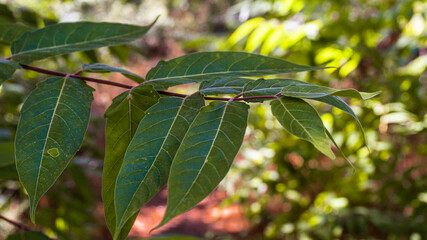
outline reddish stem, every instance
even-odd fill
[[[0,214],[0,219],[1,219],[9,223],[22,230],[28,231],[32,231],[33,230],[29,228],[22,224],[9,219],[1,215]]]

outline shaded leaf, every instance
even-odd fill
[[[16,134],[15,147],[16,165],[21,182],[27,191],[30,198],[30,215],[33,222],[35,221],[35,212],[37,204],[39,200],[47,190],[51,187],[80,147],[88,124],[91,106],[93,99],[92,93],[93,89],[82,80],[70,78],[51,78],[38,84],[36,89],[30,94],[24,103],[21,111],[21,115]]]
[[[5,179],[18,179],[18,175],[16,169],[15,163],[14,148],[14,143],[12,142],[0,142],[0,157],[1,155],[0,162],[0,179],[4,180]]]
[[[283,88],[284,87],[293,84],[297,83],[301,83],[302,81],[290,79],[259,79],[257,80],[249,83],[244,87],[243,92],[244,92],[243,97],[266,96],[272,96],[277,94],[280,93]],[[246,100],[250,102],[260,101],[264,101],[267,99],[250,99],[252,100]]]
[[[24,231],[26,232],[21,232],[12,234],[7,237],[6,240],[50,240],[50,238],[43,234],[43,233],[35,231]]]
[[[106,134],[105,155],[102,182],[102,197],[104,205],[104,211],[107,225],[113,236],[115,234],[116,218],[114,203],[114,191],[117,177],[124,158],[125,153],[128,146],[135,133],[139,123],[145,115],[145,111],[157,102],[160,97],[158,93],[154,90],[152,86],[146,85],[136,86],[132,91],[126,91],[114,98],[112,103],[107,110],[105,114],[106,122],[105,130]],[[120,239],[124,239],[130,230],[137,215],[135,215],[125,226],[120,233]]]
[[[5,44],[10,44],[22,34],[26,32],[33,31],[34,29],[35,28],[19,24],[9,23],[0,23],[0,42],[7,43]]]
[[[167,61],[160,61],[157,66],[151,69],[147,74],[145,83],[154,85],[156,90],[163,90],[169,87],[182,84],[218,79],[233,79],[243,77],[253,77],[276,74],[297,72],[315,70],[325,68],[319,67],[314,67],[295,64],[281,59],[243,52],[199,52],[186,55]]]
[[[239,78],[235,79],[217,79],[209,81],[204,81],[201,83],[199,88],[200,92],[206,95],[230,94],[238,94],[242,92],[245,85],[246,84],[254,81],[255,80],[244,78]]]
[[[336,96],[347,97],[358,98],[364,100],[374,97],[382,92],[380,91],[370,93],[364,92],[359,92],[354,89],[345,89],[339,90],[327,87],[321,86],[316,85],[308,83],[298,83],[296,84],[288,85],[282,89],[282,95],[290,97],[303,98],[315,98],[327,96],[332,95]]]
[[[53,56],[79,51],[84,51],[98,48],[106,46],[120,45],[137,39],[144,35],[151,27],[155,21],[152,24],[142,27],[141,26],[113,23],[75,22],[76,23],[62,23],[50,25],[44,28],[22,34],[17,40],[12,43],[11,48],[12,56],[15,61],[26,64],[36,60],[47,58]]]
[[[124,224],[130,217],[139,212],[140,208],[152,198],[166,184],[171,163],[180,144],[188,128],[204,103],[204,98],[199,92],[184,99],[173,97],[165,97],[160,99],[158,103],[151,107],[140,123],[134,137],[128,147],[123,163],[118,176],[115,191],[115,207],[117,215],[117,222],[116,229],[121,229]]]
[[[141,77],[135,74],[124,69],[100,63],[95,63],[93,64],[89,64],[83,65],[82,70],[88,72],[104,73],[115,72],[121,73],[124,76],[138,83],[140,83],[144,81],[145,80]]]
[[[21,66],[15,62],[7,60],[1,59],[0,60],[0,85],[7,80],[9,80],[13,75],[16,70],[21,68]]]
[[[271,102],[271,107],[273,115],[277,118],[281,125],[290,133],[294,135],[310,142],[320,151],[332,159],[336,158],[330,148],[329,141],[326,135],[324,126],[322,121],[316,110],[309,104],[302,99],[285,97],[282,97]]]
[[[248,110],[249,106],[245,103],[241,102],[212,102],[207,106],[202,108],[184,138],[172,164],[168,181],[168,192],[167,209],[164,218],[158,227],[163,225],[176,216],[192,208],[211,193],[225,176],[229,169],[242,143],[247,123]]]

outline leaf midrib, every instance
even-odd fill
[[[211,146],[208,153],[207,154],[205,159],[204,162],[200,168],[200,170],[191,185],[188,189],[187,191],[176,206],[171,212],[174,214],[175,213],[177,208],[180,206],[191,190],[195,184],[199,177],[204,167],[207,163],[209,161],[207,161],[214,146],[217,138],[218,136],[223,123],[224,123],[224,118],[228,105],[231,102],[226,102],[224,108],[221,118],[221,121],[217,130]]]
[[[131,35],[135,34],[135,32],[141,31],[144,29],[140,29],[137,31],[133,31],[133,32],[120,35],[117,36],[117,35],[111,38],[105,38],[99,39],[92,41],[88,41],[80,42],[73,44],[66,44],[51,46],[52,47],[38,48],[34,49],[25,51],[21,51],[11,56],[12,58],[18,56],[23,55],[21,54],[26,54],[39,51],[52,49],[59,48],[66,46],[72,47],[76,47],[76,46],[88,43],[95,43],[109,39],[113,40],[114,39],[123,37],[127,35]]]

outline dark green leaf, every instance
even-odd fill
[[[284,87],[293,84],[302,82],[302,81],[290,79],[259,79],[257,80],[249,83],[244,87],[243,92],[244,92],[243,97],[266,96],[272,96],[277,94],[280,93],[283,88]],[[266,99],[254,99],[252,100],[248,100],[251,101],[263,101]]]
[[[0,23],[0,42],[7,43],[5,44],[10,44],[22,34],[26,32],[32,31],[35,29],[34,28],[27,26],[18,24],[10,23]]]
[[[126,77],[133,80],[138,83],[140,83],[144,81],[145,80],[141,77],[135,74],[124,69],[100,63],[93,63],[95,64],[91,64],[83,65],[82,69],[83,71],[101,73],[116,72],[120,73]]]
[[[10,79],[13,75],[16,70],[21,68],[21,66],[15,62],[2,59],[0,59],[0,85],[5,81]]]
[[[0,162],[0,179],[18,179],[18,177],[15,164],[14,147],[14,143],[12,142],[0,142],[0,157],[1,155]]]
[[[43,234],[43,233],[35,231],[24,231],[26,232],[21,232],[10,235],[5,239],[7,240],[50,240],[50,238]]]
[[[330,147],[329,141],[326,135],[324,126],[322,121],[316,110],[309,104],[302,99],[285,97],[282,97],[271,102],[271,107],[273,115],[277,118],[281,125],[290,133],[294,135],[310,142],[320,151],[332,159],[336,158]]]
[[[201,83],[199,88],[201,93],[208,95],[229,94],[238,94],[242,92],[245,85],[246,84],[254,81],[255,80],[244,78],[239,78],[235,79],[217,79],[209,81],[204,81]]]
[[[84,51],[98,48],[106,46],[120,45],[134,40],[140,38],[150,29],[154,22],[150,25],[144,27],[132,25],[113,23],[74,22],[76,23],[62,23],[50,25],[44,28],[22,34],[17,40],[12,43],[11,48],[12,55],[14,60],[24,64],[53,56],[79,51]]]
[[[247,123],[248,110],[249,106],[245,103],[239,102],[213,102],[201,109],[184,138],[172,164],[168,181],[168,194],[167,209],[164,218],[158,227],[163,225],[176,216],[192,208],[211,193],[225,176],[229,169],[242,143]]]
[[[182,84],[218,79],[235,79],[241,77],[253,77],[285,73],[289,73],[322,69],[322,67],[315,67],[299,65],[280,59],[255,54],[240,52],[200,52],[182,56],[168,61],[160,61],[157,66],[151,69],[146,76],[146,83],[153,84],[156,90],[163,90],[169,87]]]
[[[325,131],[328,137],[333,143],[340,152],[346,161],[354,168],[353,164],[352,163],[346,156],[340,147],[336,142],[331,133],[325,128]]]
[[[21,112],[21,116],[16,134],[15,147],[16,164],[21,183],[28,192],[30,199],[30,215],[33,222],[35,221],[35,211],[38,201],[47,190],[51,187],[80,147],[88,124],[91,106],[93,99],[92,93],[93,89],[82,80],[70,78],[52,78],[38,84],[36,89],[30,94],[24,103]]]
[[[117,177],[124,158],[125,153],[128,146],[135,133],[139,123],[145,115],[145,111],[157,102],[160,97],[153,87],[148,85],[142,85],[134,88],[132,91],[126,91],[114,98],[112,103],[105,113],[106,121],[106,126],[105,130],[106,134],[105,157],[104,162],[102,185],[102,197],[104,205],[104,209],[107,225],[113,235],[115,234],[116,218],[114,203],[114,191]],[[120,239],[124,239],[130,230],[136,217],[136,214],[122,229],[120,233]]]
[[[115,207],[117,215],[117,222],[116,229],[121,229],[130,217],[139,212],[139,209],[155,195],[166,184],[171,163],[179,146],[181,141],[190,125],[204,103],[203,97],[199,92],[184,99],[173,97],[165,97],[160,99],[158,103],[150,108],[147,113],[140,123],[134,137],[128,147],[123,163],[118,176],[115,191]]]
[[[359,92],[354,89],[347,89],[339,90],[327,87],[321,86],[316,85],[308,83],[299,83],[286,86],[282,89],[282,95],[290,97],[303,98],[315,98],[327,96],[332,95],[336,96],[347,97],[358,98],[364,100],[374,97],[380,93],[381,91],[370,93],[363,92]]]

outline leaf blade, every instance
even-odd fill
[[[9,23],[0,23],[0,42],[7,43],[5,44],[10,44],[22,34],[26,32],[32,31],[35,29],[32,27],[19,24]]]
[[[114,23],[75,22],[77,23],[62,23],[50,25],[44,28],[22,34],[17,40],[12,43],[11,48],[12,56],[15,61],[26,64],[31,62],[49,57],[55,56],[78,51],[84,51],[98,48],[106,46],[110,46],[119,45],[137,39],[146,33],[155,22],[157,18],[153,23],[147,26],[140,26]]]
[[[204,81],[200,84],[199,91],[204,94],[207,95],[231,94],[238,94],[242,92],[244,87],[247,83],[253,82],[255,80],[244,78],[239,78],[235,79],[217,79],[209,81]]]
[[[185,136],[172,164],[170,174],[168,181],[168,200],[166,213],[162,221],[156,228],[160,227],[176,216],[190,209],[211,193],[227,173],[242,143],[247,123],[248,110],[249,106],[241,102],[213,102],[207,106],[202,108]]]
[[[142,83],[145,79],[141,77],[136,74],[133,73],[124,69],[100,63],[95,63],[93,64],[87,64],[83,65],[82,70],[82,71],[99,73],[116,72],[120,73],[124,76],[136,82],[137,83]]]
[[[335,157],[329,145],[329,141],[326,135],[323,123],[316,110],[310,105],[302,99],[285,97],[284,96],[271,102],[271,109],[273,114],[284,128],[290,133],[300,138],[310,142],[320,151],[333,160]]]
[[[295,64],[281,59],[243,52],[199,52],[186,55],[167,61],[162,61],[148,72],[146,78],[146,84],[153,84],[156,90],[164,90],[169,87],[178,85],[222,78],[233,79],[243,77],[254,77],[266,75],[316,70],[325,68],[319,67],[312,67]]]
[[[166,183],[171,162],[180,143],[190,124],[197,114],[199,110],[204,104],[204,98],[199,92],[184,99],[173,97],[164,97],[159,100],[159,103],[151,107],[140,123],[134,137],[129,145],[121,168],[117,179],[117,183],[115,191],[115,205],[117,216],[116,229],[120,229],[130,216],[138,212],[142,205],[149,201]]]
[[[366,92],[360,92],[354,89],[342,89],[340,90],[322,86],[312,84],[308,83],[297,83],[299,84],[294,84],[286,86],[282,90],[282,95],[290,97],[301,98],[315,98],[327,96],[336,96],[347,97],[358,98],[364,100],[366,100],[374,97],[381,93],[381,91],[374,92],[370,93]]]
[[[21,68],[21,66],[15,62],[7,60],[1,59],[0,60],[0,86],[4,82],[10,79],[13,75],[16,70]]]
[[[112,103],[105,113],[106,121],[105,133],[106,137],[104,165],[102,181],[102,197],[104,205],[104,212],[108,228],[113,235],[116,233],[116,215],[114,205],[114,191],[117,177],[124,158],[125,153],[128,146],[135,133],[139,123],[145,115],[145,111],[157,102],[160,96],[150,85],[140,85],[131,90],[126,91],[114,98]],[[137,215],[129,219],[129,223],[125,224],[125,227],[120,231],[121,237],[120,239],[124,239],[130,230]]]
[[[33,222],[35,221],[35,210],[38,202],[43,194],[51,187],[80,147],[86,130],[88,125],[91,106],[93,99],[92,93],[93,89],[85,84],[82,80],[70,78],[51,78],[38,84],[37,88],[29,95],[22,108],[15,141],[15,148],[16,164],[20,180],[30,196],[30,215]]]

